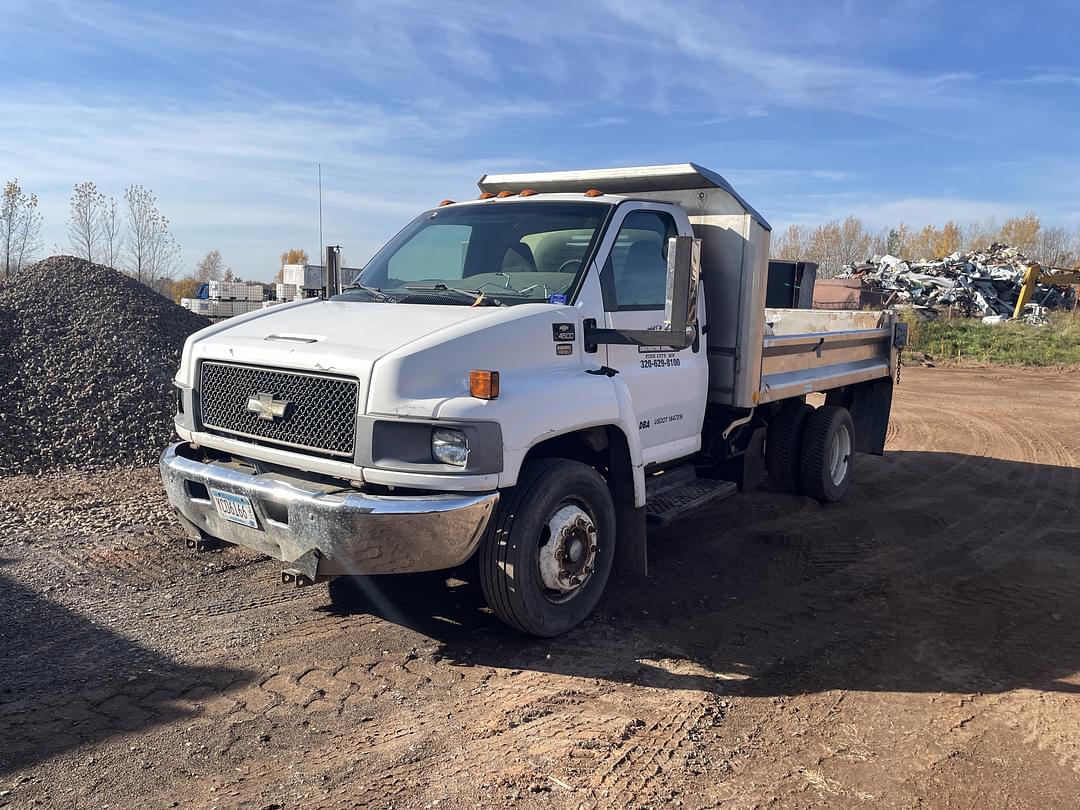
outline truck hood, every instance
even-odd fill
[[[401,304],[313,300],[273,307],[221,322],[192,335],[186,346],[178,379],[188,385],[197,360],[212,359],[249,364],[334,373],[366,379],[374,362],[380,357],[419,339],[465,321],[483,319],[492,315],[494,308],[476,308],[464,306]]]

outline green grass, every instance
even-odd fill
[[[1008,323],[995,326],[983,325],[979,319],[943,319],[922,323],[908,313],[903,316],[909,324],[909,354],[929,354],[934,362],[1034,366],[1057,366],[1080,365],[1080,313],[1057,312],[1051,314],[1049,326],[1037,327],[1021,323]]]

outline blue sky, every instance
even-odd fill
[[[212,247],[244,278],[271,278],[282,250],[295,245],[317,254],[316,161],[322,161],[325,242],[344,244],[348,264],[359,264],[411,217],[444,197],[470,198],[482,172],[696,161],[722,173],[777,227],[858,214],[871,226],[1002,218],[1034,209],[1049,223],[1080,227],[1080,5],[1071,0],[1027,4],[982,2],[659,2],[648,0],[565,2],[110,2],[106,0],[0,0],[0,179],[14,177],[41,197],[47,248],[66,243],[67,202],[72,184],[87,179],[118,198],[131,182],[153,188],[184,249],[185,270]]]

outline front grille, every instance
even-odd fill
[[[228,433],[319,453],[351,457],[353,453],[359,383],[354,379],[298,372],[289,372],[250,366],[206,361],[201,364],[200,404],[202,425],[214,431]],[[263,419],[249,409],[249,400],[260,395],[276,404],[277,412],[273,419]]]

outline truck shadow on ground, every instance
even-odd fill
[[[778,696],[832,690],[987,693],[1021,688],[1080,693],[1080,531],[1077,527],[1080,469],[934,452],[895,452],[883,458],[859,457],[860,477],[843,503],[824,506],[802,497],[759,491],[726,501],[650,535],[650,579],[615,578],[595,616],[568,636],[546,641],[526,638],[502,626],[485,608],[479,588],[436,575],[334,581],[332,611],[375,614],[439,641],[441,655],[455,663],[532,670],[666,688],[703,690],[728,695]]]
[[[76,747],[194,716],[200,696],[236,689],[255,675],[233,668],[185,666],[138,644],[26,588],[9,576],[0,575],[0,756],[0,775],[13,772]],[[139,767],[137,755],[132,753],[132,767]],[[0,558],[0,570],[11,562]]]

